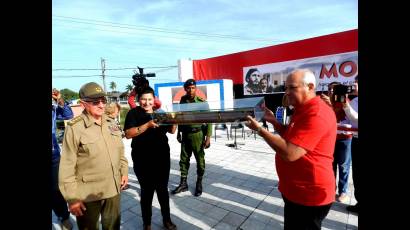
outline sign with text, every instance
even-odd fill
[[[244,95],[257,94],[266,94],[283,92],[283,83],[286,79],[286,74],[296,68],[310,68],[317,73],[319,90],[326,90],[328,82],[335,81],[339,81],[348,84],[357,74],[358,40],[358,28],[353,30],[345,31],[281,44],[230,54],[198,60],[193,60],[192,64],[193,68],[193,79],[198,80],[231,79],[236,86],[244,90]]]
[[[316,91],[327,91],[327,85],[332,82],[339,82],[345,85],[353,85],[354,79],[358,73],[358,51],[350,52],[300,59],[282,62],[271,63],[267,64],[243,67],[243,83],[244,95],[270,94],[273,93],[283,93],[286,79],[289,73],[296,69],[307,68],[314,72],[316,79]]]

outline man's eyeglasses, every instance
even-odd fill
[[[83,100],[87,103],[89,103],[95,106],[99,105],[101,103],[106,104],[107,102],[108,101],[104,98],[105,99],[91,100]]]

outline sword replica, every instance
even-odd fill
[[[165,106],[165,110],[156,111],[152,114],[152,118],[156,120],[157,123],[161,125],[184,124],[222,123],[233,122],[241,122],[246,121],[246,116],[250,115],[259,121],[263,118],[264,111],[262,108],[264,101],[264,97],[256,97],[252,98],[237,99],[217,102],[206,102],[196,103],[176,104],[172,105],[172,108]]]

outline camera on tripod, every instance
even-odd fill
[[[346,85],[341,84],[333,86],[333,101],[335,102],[339,102],[344,103],[346,100],[346,94],[348,94],[352,93],[354,89],[354,85]]]
[[[155,77],[155,73],[150,73],[144,74],[143,72],[143,68],[137,67],[139,71],[139,73],[135,73],[132,77],[133,80],[132,81],[137,90],[137,93],[141,88],[148,87],[149,85],[149,81],[145,78],[150,77]]]

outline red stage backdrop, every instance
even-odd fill
[[[341,81],[345,84],[349,84],[357,73],[358,29],[318,37],[262,48],[211,58],[193,61],[193,72],[195,80],[232,79],[234,84],[246,84],[244,80],[246,73],[249,69],[254,67],[271,68],[269,71],[261,72],[260,75],[270,79],[269,84],[272,84],[274,78],[279,72],[284,73],[287,64],[291,67],[295,68],[309,64],[316,67],[314,71],[316,76],[319,81],[317,86],[324,85],[332,80]],[[274,63],[281,63],[280,68]]]

